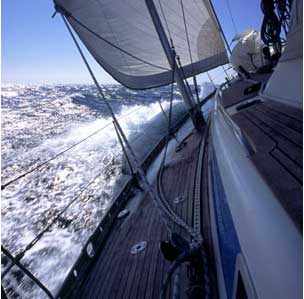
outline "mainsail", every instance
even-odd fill
[[[172,83],[172,72],[144,0],[55,0],[56,4],[66,11],[66,15],[69,22],[87,48],[99,64],[118,81],[129,88],[138,89],[150,88]],[[204,0],[153,0],[168,38],[172,40],[177,54],[181,60],[186,78],[211,69],[228,62],[226,51],[217,22],[209,2]]]

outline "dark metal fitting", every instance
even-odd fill
[[[70,13],[63,7],[55,2],[54,1],[55,12],[52,17],[53,17],[57,14],[55,13],[59,13],[64,16],[68,18],[68,17],[72,16],[71,13]]]

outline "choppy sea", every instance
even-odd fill
[[[91,85],[25,85],[7,84],[2,86],[1,103],[2,107],[1,154],[2,185],[30,170],[74,145],[72,148],[35,171],[28,174],[2,190],[1,209],[1,243],[14,255],[20,253],[77,195],[79,197],[30,250],[26,251],[21,261],[53,294],[57,292],[67,274],[79,255],[84,244],[104,215],[112,199],[129,172],[108,111],[97,95],[95,87]],[[159,100],[167,114],[169,105],[170,86],[144,91],[132,91],[119,85],[104,85],[103,90],[110,103],[139,159],[143,158],[166,132],[167,120],[160,107]],[[38,299],[47,297],[15,265],[7,274],[3,281],[12,298],[31,298]],[[173,122],[186,114],[179,92],[175,89],[173,105]],[[9,267],[10,261],[2,255],[2,273]],[[201,97],[210,92],[210,86],[206,83],[201,89]],[[79,194],[90,181],[90,186],[79,196]]]

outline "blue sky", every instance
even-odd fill
[[[1,33],[2,48],[1,57],[2,61],[1,68],[2,82],[7,83],[91,83],[91,80],[75,47],[62,22],[61,18],[57,15],[53,20],[51,17],[54,11],[52,0],[2,0]],[[260,0],[229,0],[230,5],[238,31],[240,32],[248,28],[260,29],[262,19],[262,15],[260,9]],[[235,33],[228,10],[227,0],[212,0],[227,38],[230,42]],[[98,78],[101,83],[114,83],[115,81],[98,66],[91,57],[89,60]],[[91,56],[87,52],[87,57]]]

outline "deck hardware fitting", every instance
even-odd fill
[[[130,253],[134,255],[139,253],[143,251],[146,247],[147,243],[146,241],[141,241],[132,246]]]
[[[187,144],[187,143],[188,142],[184,141],[182,142],[178,145],[176,146],[175,151],[176,153],[182,150]]]
[[[75,268],[73,272],[74,277],[77,277],[78,275],[77,270]]]
[[[121,219],[127,216],[130,212],[129,210],[125,209],[121,211],[120,211],[117,216],[117,219]]]
[[[94,257],[94,252],[95,254],[94,250],[93,245],[91,242],[89,242],[86,248],[86,251],[88,255],[90,258]]]
[[[178,204],[184,201],[185,199],[183,195],[176,197],[173,202],[174,204]]]

